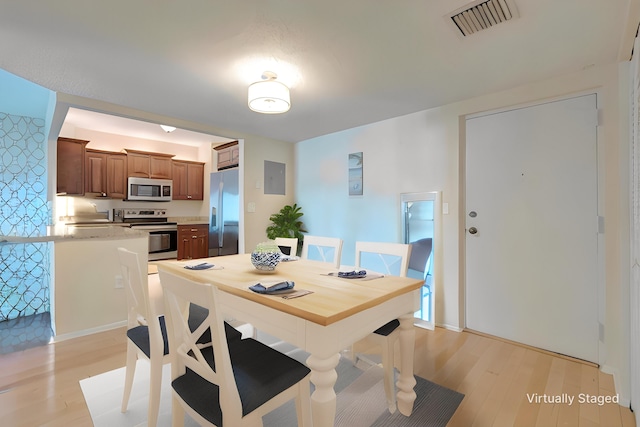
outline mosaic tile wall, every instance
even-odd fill
[[[47,225],[50,224],[51,210],[47,200],[47,143],[45,135],[45,123],[44,119],[16,116],[0,112],[0,235],[29,237],[46,236]],[[50,279],[50,243],[7,244],[0,243],[0,321],[50,311],[49,291]]]

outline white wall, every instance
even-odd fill
[[[244,213],[245,235],[245,252],[251,252],[258,243],[267,240],[266,227],[270,224],[269,217],[280,210],[283,206],[293,203],[295,190],[294,185],[294,144],[255,136],[245,138],[244,153]],[[285,164],[286,179],[285,184],[285,195],[264,194],[264,160],[266,160]],[[247,207],[249,203],[255,203],[255,212],[248,212]]]
[[[53,322],[55,326],[56,339],[60,340],[125,325],[127,318],[127,305],[125,289],[115,287],[116,276],[122,275],[118,259],[117,248],[122,247],[140,254],[146,254],[148,246],[147,236],[133,238],[119,239],[98,238],[62,241],[54,244],[55,256],[55,283],[53,287],[52,310]],[[140,257],[142,273],[146,273],[147,257]]]
[[[597,91],[601,120],[598,132],[601,182],[601,206],[605,216],[605,270],[603,275],[606,285],[602,292],[605,345],[603,356],[604,369],[614,373],[619,391],[628,396],[628,342],[624,332],[628,327],[628,309],[623,306],[629,288],[620,284],[626,275],[621,261],[628,257],[628,200],[625,181],[629,167],[621,153],[627,153],[628,142],[620,132],[626,117],[625,103],[619,100],[625,94],[620,89],[617,64],[590,69],[500,92],[300,142],[296,146],[296,200],[305,213],[305,223],[311,234],[338,236],[344,238],[343,263],[353,263],[353,247],[356,240],[400,241],[399,193],[442,190],[442,201],[449,205],[449,214],[442,216],[441,233],[443,237],[440,265],[441,276],[436,284],[436,324],[456,329],[464,327],[463,226],[464,138],[464,117],[470,114],[513,106],[588,91]],[[364,152],[364,196],[349,197],[347,190],[347,154],[359,151]]]

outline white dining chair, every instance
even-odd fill
[[[316,260],[333,264],[336,268],[340,268],[342,246],[344,242],[339,238],[321,236],[305,235],[300,258]]]
[[[298,242],[298,238],[286,238],[279,237],[275,238],[275,244],[280,247],[282,252],[286,255],[295,256],[297,255]],[[288,255],[286,252],[283,248],[288,248],[289,251]]]
[[[148,405],[148,426],[156,426],[159,407],[163,364],[168,362],[168,345],[166,341],[166,331],[164,317],[157,314],[154,306],[149,303],[149,291],[147,277],[143,276],[137,253],[118,247],[118,252],[127,302],[127,350],[125,374],[125,384],[121,408],[122,413],[127,411],[137,361],[139,358],[148,360],[150,364],[150,383]],[[158,280],[157,275],[153,275],[153,280]]]
[[[151,281],[157,281],[151,288],[160,289],[159,278],[158,274],[149,275],[143,274],[139,259],[138,254],[123,248],[118,248],[118,255],[121,268],[127,303],[127,351],[125,373],[125,383],[121,408],[121,412],[126,413],[129,401],[138,358],[148,360],[150,364],[149,391],[147,425],[155,427],[157,423],[159,409],[162,377],[162,366],[169,361],[169,349],[164,315],[156,309],[158,305],[151,303],[149,285]],[[188,313],[190,330],[194,330],[201,325],[208,313],[205,309],[200,306],[194,304],[189,307]],[[225,322],[225,332],[229,342],[241,339],[242,333]],[[198,344],[211,343],[210,331],[206,331],[198,337]]]
[[[408,265],[411,251],[411,246],[407,244],[378,242],[363,242],[357,241],[355,245],[355,258],[356,268],[363,269],[371,269],[379,273],[403,277],[407,276]],[[394,414],[396,408],[396,399],[394,379],[395,375],[394,346],[399,336],[399,330],[400,323],[398,319],[394,319],[367,336],[364,340],[380,347],[384,372],[384,385],[389,411]],[[358,356],[352,345],[352,353],[357,364]]]
[[[293,399],[295,403],[299,426],[311,426],[310,369],[296,360],[252,338],[237,341],[230,345],[224,338],[222,314],[219,308],[219,297],[225,293],[213,285],[199,283],[160,269],[160,275],[168,321],[167,327],[172,358],[171,380],[172,392],[172,426],[183,426],[185,412],[198,423],[205,426],[262,426],[262,416]],[[194,303],[201,305],[208,310],[208,315],[200,327],[191,332],[185,313],[186,305]],[[211,346],[198,346],[195,339],[207,327],[211,332]]]

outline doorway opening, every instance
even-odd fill
[[[435,291],[434,268],[434,252],[437,236],[437,206],[440,201],[437,192],[423,192],[401,194],[401,204],[403,223],[403,242],[412,246],[407,275],[409,277],[424,280],[419,310],[414,315],[416,325],[430,329],[434,328]]]

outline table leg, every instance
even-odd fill
[[[400,334],[399,338],[400,348],[400,374],[396,384],[398,388],[397,397],[398,409],[404,416],[410,416],[412,412],[414,403],[416,396],[414,389],[416,382],[413,372],[413,366],[415,342],[415,332],[413,324],[413,314],[409,314],[400,317]]]
[[[313,427],[329,427],[334,426],[336,411],[336,395],[334,390],[334,386],[337,378],[337,373],[335,370],[340,358],[340,354],[336,354],[327,358],[321,358],[311,354],[307,360],[307,364],[311,371],[310,381],[314,384],[315,389],[311,397],[311,403],[313,422]]]

